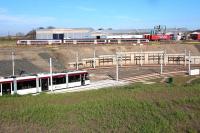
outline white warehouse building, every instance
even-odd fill
[[[60,29],[56,28],[54,29],[40,29],[36,30],[36,39],[39,40],[43,39],[44,41],[44,39],[51,40],[51,39],[54,40],[61,39],[59,40],[68,39],[82,39],[95,38],[92,36],[92,32],[95,31],[91,28],[76,28],[64,29]]]
[[[36,30],[36,40],[55,40],[74,39],[102,39],[100,38],[107,39],[116,39],[125,38],[127,39],[136,38],[140,39],[145,37],[143,35],[147,33],[150,33],[151,30],[149,29],[101,29],[95,30],[92,28],[53,28],[51,29],[40,29]],[[167,32],[177,33],[175,32],[180,31],[184,31],[184,29],[178,29],[180,30],[174,29],[167,29]]]

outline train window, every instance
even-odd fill
[[[17,84],[17,90],[21,90],[25,89],[36,88],[36,80],[29,80],[31,81],[27,81],[19,82]]]
[[[69,83],[78,82],[80,82],[80,75],[72,75],[74,76],[69,76],[69,77],[68,80],[69,78]]]
[[[1,83],[0,85],[0,94],[1,92]]]
[[[60,78],[53,78],[53,85],[65,84],[66,82],[66,77],[60,77],[62,78],[58,77]]]

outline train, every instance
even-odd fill
[[[72,39],[56,40],[18,40],[16,44],[19,45],[53,45],[70,44],[145,44],[149,43],[149,40],[144,38],[138,38],[128,39],[130,38],[126,39],[122,38],[123,39],[75,39],[77,40]]]
[[[190,34],[190,38],[193,40],[199,40],[200,42],[200,33],[192,33],[194,34]]]
[[[53,74],[47,73],[40,73],[32,75],[28,75],[16,77],[12,76],[13,77],[6,77],[0,78],[0,96],[7,95],[12,95],[16,94],[21,95],[34,94],[43,92],[48,91],[52,91],[81,86],[89,85],[90,83],[89,75],[87,71],[70,71],[72,72],[54,73]],[[51,84],[52,82],[52,86]]]
[[[144,38],[149,40],[150,41],[155,41],[168,40],[172,40],[172,37],[173,36],[164,34],[162,35],[157,34],[159,35],[152,35],[148,34],[150,35],[144,35]]]

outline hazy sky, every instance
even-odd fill
[[[71,28],[75,27],[79,28],[84,27],[100,28],[101,27],[108,28],[110,27],[115,29],[126,28],[153,28],[153,26],[159,24],[163,25],[167,25],[167,27],[186,27],[191,29],[200,28],[200,11],[199,7],[200,3],[200,0],[97,0],[31,0],[1,0],[0,5],[0,35],[5,34],[13,34],[17,32],[26,32],[34,28],[50,26]]]

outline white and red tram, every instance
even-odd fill
[[[53,73],[52,76],[53,87],[51,84],[51,75],[49,74],[38,74],[31,76],[15,77],[5,78],[1,78],[0,81],[0,96],[5,95],[12,94],[10,95],[17,94],[22,95],[38,93],[45,91],[57,90],[64,89],[81,86],[88,85],[90,84],[90,81],[89,76],[87,71],[73,71],[75,72],[57,73]]]

